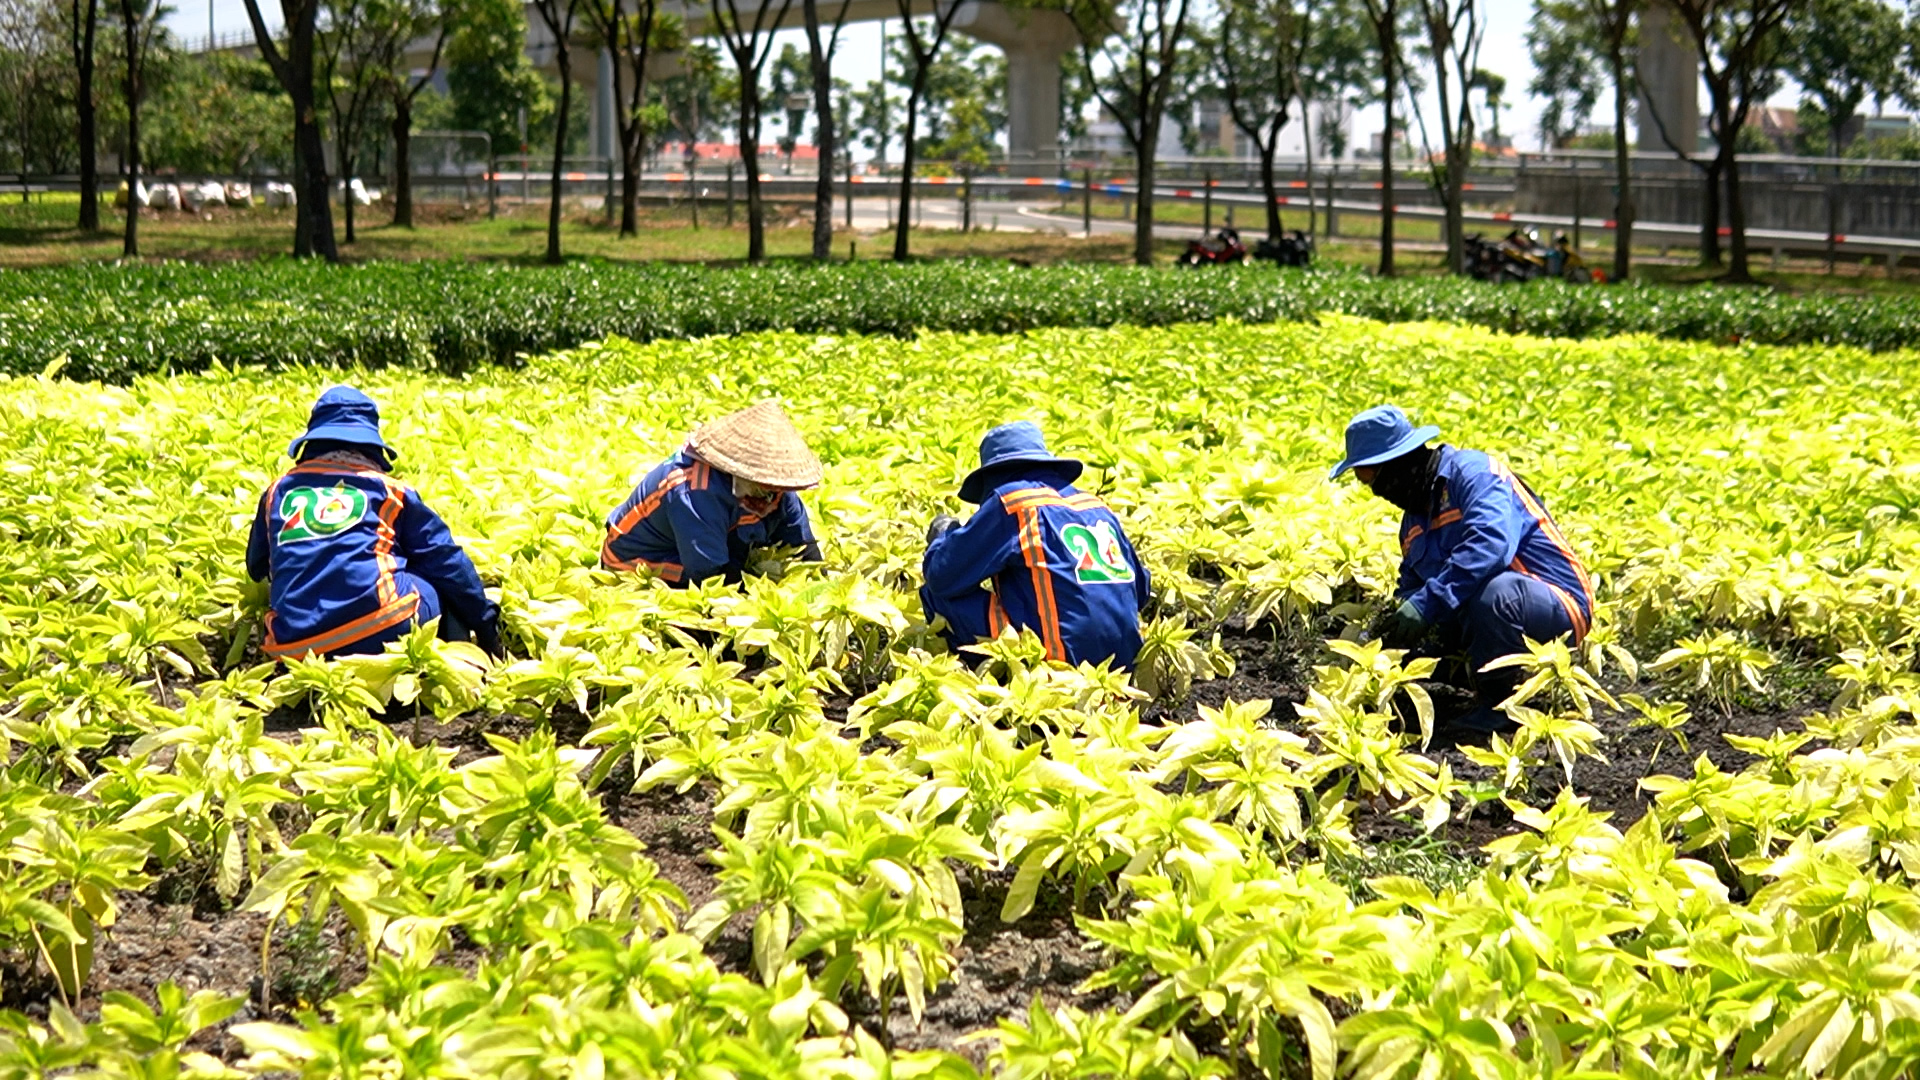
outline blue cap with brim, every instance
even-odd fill
[[[1010,478],[1021,469],[1052,474],[1063,484],[1070,483],[1084,471],[1084,463],[1074,459],[1056,457],[1048,451],[1040,427],[1029,421],[1018,421],[993,428],[984,436],[980,445],[980,466],[966,476],[959,490],[960,499],[978,505],[999,478]]]
[[[316,440],[336,441],[377,448],[390,459],[396,456],[395,451],[385,443],[381,435],[377,405],[363,393],[353,387],[341,385],[332,387],[322,393],[312,408],[307,429],[289,443],[288,456],[297,459],[304,444]]]
[[[1336,479],[1352,468],[1376,465],[1395,459],[1426,443],[1440,434],[1440,428],[1431,425],[1415,428],[1405,413],[1396,406],[1388,404],[1372,407],[1357,414],[1347,427],[1345,433],[1346,457],[1333,468],[1329,479]]]

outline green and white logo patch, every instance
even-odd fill
[[[1111,522],[1099,521],[1090,526],[1079,523],[1071,523],[1060,528],[1059,532],[1062,542],[1075,557],[1074,571],[1077,581],[1087,584],[1130,583],[1136,576],[1125,558],[1117,533]]]
[[[367,507],[367,494],[360,489],[345,485],[330,487],[292,487],[284,492],[280,506],[280,512],[284,522],[277,540],[283,544],[329,537],[340,533],[361,520]]]

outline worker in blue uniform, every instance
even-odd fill
[[[1141,645],[1139,617],[1149,598],[1149,578],[1116,517],[1100,498],[1071,486],[1084,467],[1080,461],[1052,456],[1037,425],[1021,420],[991,429],[980,444],[980,466],[963,480],[959,498],[980,508],[963,524],[945,515],[934,520],[923,562],[924,587],[919,591],[928,622],[944,616],[946,640],[953,648],[996,636],[1008,626],[1034,630],[1050,658],[1071,663],[1113,661],[1117,667],[1131,667]]]
[[[490,653],[499,654],[498,609],[487,597],[473,564],[441,519],[411,487],[389,474],[395,454],[381,437],[377,404],[355,388],[337,385],[322,393],[312,409],[307,429],[290,443],[287,454],[297,463],[268,487],[259,502],[248,541],[247,570],[252,579],[270,583],[264,652],[279,659],[375,653],[419,624],[439,618],[438,636],[444,640],[474,640]]]
[[[1454,725],[1473,735],[1508,730],[1513,722],[1496,708],[1519,684],[1517,670],[1481,671],[1486,664],[1505,655],[1525,652],[1524,640],[1543,642],[1569,635],[1577,642],[1586,637],[1595,600],[1588,574],[1538,496],[1501,461],[1481,452],[1427,444],[1440,434],[1437,426],[1416,427],[1395,405],[1380,405],[1359,413],[1346,428],[1346,457],[1332,470],[1333,479],[1352,469],[1360,481],[1403,512],[1400,534],[1403,555],[1396,594],[1399,604],[1379,625],[1383,639],[1394,647],[1413,647],[1433,635],[1447,645],[1463,645],[1471,665],[1477,707]]]
[[[675,588],[717,577],[738,582],[755,548],[796,547],[804,561],[819,561],[822,555],[798,491],[819,485],[823,474],[821,464],[777,402],[765,401],[698,427],[681,450],[648,472],[625,500],[608,515],[600,560],[604,568],[620,571],[647,569]]]

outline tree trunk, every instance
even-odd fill
[[[624,103],[620,60],[622,27],[603,26],[602,34],[608,42],[609,68],[612,84],[612,100],[619,113],[615,119],[622,174],[619,238],[637,236],[638,166],[643,137],[637,102]],[[635,98],[643,100],[645,53],[644,48],[635,67]],[[621,5],[616,1],[612,14],[620,20]],[[644,35],[649,28],[641,27],[632,32]],[[611,221],[612,211],[609,206],[608,215]]]
[[[1274,162],[1277,150],[1279,128],[1274,128],[1271,139],[1256,141],[1260,159],[1260,174],[1265,205],[1266,232],[1270,240],[1277,242],[1282,234],[1282,216],[1279,209],[1279,199]]]
[[[1444,221],[1449,269],[1454,275],[1462,275],[1466,272],[1465,260],[1463,198],[1470,150],[1471,132],[1456,128],[1458,135],[1456,143],[1448,148],[1446,203],[1444,210]]]
[[[92,233],[100,228],[99,201],[97,110],[93,89],[95,40],[98,17],[98,0],[80,0],[73,4],[74,25],[70,29],[78,80],[76,102],[78,124],[80,193],[79,228]]]
[[[138,196],[140,169],[140,136],[139,25],[133,13],[131,0],[120,0],[124,27],[125,65],[124,87],[128,117],[127,125],[126,172],[128,202],[123,235],[123,258],[138,258],[138,221],[141,201]]]
[[[1153,263],[1154,186],[1157,163],[1155,153],[1159,128],[1159,118],[1155,116],[1143,116],[1141,126],[1142,138],[1136,146],[1136,205],[1133,254],[1135,265],[1150,267]],[[1151,111],[1151,103],[1146,103],[1143,112]]]
[[[1827,233],[1825,246],[1826,250],[1826,273],[1833,274],[1836,268],[1838,212],[1837,189],[1842,179],[1842,170],[1836,165],[1832,172],[1832,178],[1826,189]],[[1839,127],[1830,123],[1829,137],[1830,157],[1838,159],[1841,153]]]
[[[810,67],[814,88],[818,157],[812,241],[812,256],[816,262],[825,262],[831,259],[834,169],[837,147],[837,135],[832,107],[831,58],[822,46],[817,0],[802,0],[810,53]]]
[[[909,231],[911,224],[911,206],[918,113],[923,94],[929,63],[918,63],[916,73],[910,92],[905,121],[899,219],[896,224],[895,243],[892,257],[897,263],[909,260]]]
[[[414,227],[410,156],[412,99],[410,95],[402,93],[394,96],[394,115],[391,125],[395,156],[394,163],[394,204],[393,225],[410,229]]]
[[[742,69],[739,125],[740,151],[745,172],[749,234],[748,262],[755,264],[764,262],[766,255],[758,150],[760,104],[757,71],[749,78],[747,71]]]
[[[1721,216],[1721,188],[1723,165],[1723,156],[1718,151],[1705,171],[1701,233],[1701,264],[1716,267],[1723,264],[1719,235],[1719,224]]]
[[[1300,117],[1303,128],[1303,153],[1309,222],[1307,232],[1308,237],[1316,236],[1319,230],[1318,215],[1318,205],[1315,199],[1313,185],[1315,161],[1313,147],[1313,121],[1311,111],[1311,102],[1303,96],[1300,100],[1301,112]]]
[[[632,122],[633,133],[622,137],[622,165],[623,169],[621,219],[619,235],[623,237],[637,236],[637,211],[644,141],[644,133],[639,130],[641,122],[636,119]]]
[[[355,164],[345,152],[343,147],[339,154],[343,186],[342,193],[343,197],[344,243],[351,245],[356,242],[355,219],[355,201],[351,187],[351,179],[354,174]]]
[[[1628,97],[1624,56],[1616,49],[1612,56],[1615,110],[1616,115],[1614,129],[1616,179],[1615,226],[1615,248],[1613,264],[1614,281],[1627,281],[1631,268],[1631,250],[1636,209],[1632,191],[1631,155],[1627,140],[1627,121]]]
[[[544,260],[549,265],[560,265],[563,261],[560,236],[563,196],[563,160],[571,101],[572,82],[571,75],[570,52],[563,27],[561,33],[556,35],[556,59],[560,71],[562,88],[560,103],[556,118],[553,160],[550,187],[547,244]]]
[[[1749,283],[1753,280],[1750,270],[1744,206],[1736,152],[1730,152],[1724,172],[1727,198],[1727,218],[1730,230],[1731,263],[1727,277],[1731,281],[1738,283]]]
[[[1390,21],[1388,28],[1382,32],[1383,85],[1386,89],[1383,99],[1385,122],[1382,155],[1381,204],[1379,277],[1391,277],[1395,275],[1394,256],[1394,182],[1392,157],[1394,141],[1394,55],[1393,28]]]
[[[300,236],[296,236],[296,255],[317,255],[332,263],[338,259],[332,225],[330,184],[324,157],[324,144],[311,93],[311,63],[309,54],[305,84],[307,93],[305,102],[296,99],[296,143],[300,168],[297,221],[304,220],[304,251]]]

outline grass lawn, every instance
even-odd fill
[[[390,207],[359,208],[355,243],[345,243],[344,218],[335,207],[335,229],[344,261],[452,259],[522,263],[540,263],[546,248],[546,205],[502,203],[498,217],[489,220],[484,203],[464,209],[451,203],[417,207],[415,229],[390,226]],[[622,239],[599,212],[571,211],[562,222],[563,254],[620,261],[734,262],[745,259],[748,237],[743,204],[732,228],[724,225],[720,207],[704,208],[701,227],[694,229],[684,208],[642,207],[639,235]],[[142,258],[214,262],[272,257],[291,252],[293,209],[220,209],[194,214],[146,211],[139,222],[138,237]],[[122,250],[123,212],[104,207],[104,231],[86,234],[74,226],[78,197],[55,195],[28,203],[0,199],[0,266],[18,268],[118,259]],[[928,229],[911,233],[912,253],[927,258],[982,257],[1041,263],[1063,261],[1125,262],[1132,258],[1129,236],[1074,237],[1042,232],[974,232]],[[811,222],[792,215],[768,227],[766,241],[769,258],[802,258],[811,251]],[[891,258],[892,232],[835,229],[834,257]],[[1158,246],[1168,258],[1184,244],[1168,240]]]
[[[358,209],[355,243],[345,244],[343,212],[335,207],[335,228],[343,261],[449,259],[531,264],[543,261],[546,235],[546,205],[502,202],[494,219],[479,202],[468,206],[435,202],[417,207],[417,228],[394,228],[387,205]],[[720,205],[709,205],[696,229],[685,207],[644,206],[638,236],[621,238],[598,210],[575,209],[562,221],[565,257],[630,262],[665,261],[725,264],[743,261],[748,247],[743,204],[729,228]],[[268,258],[290,253],[294,211],[257,208],[188,213],[147,211],[139,224],[140,248],[143,258],[212,262]],[[86,234],[75,227],[77,195],[55,193],[24,201],[0,196],[0,268],[22,268],[117,260],[122,249],[123,212],[105,206],[105,230]],[[1071,226],[1048,232],[913,230],[911,252],[918,258],[991,258],[1034,263],[1131,261],[1132,239],[1123,233],[1082,238]],[[1796,293],[1909,294],[1920,290],[1920,275],[1904,268],[1889,276],[1884,258],[1840,263],[1830,275],[1818,258],[1787,259],[1774,269],[1770,252],[1755,252],[1755,276],[1763,286]],[[1343,211],[1339,216],[1340,237],[1320,244],[1322,260],[1372,269],[1378,262],[1379,215]],[[1439,274],[1445,272],[1437,222],[1401,218],[1397,223],[1396,269],[1403,274]],[[1636,244],[1635,275],[1647,281],[1684,286],[1715,280],[1725,271],[1686,262],[1690,252]],[[767,255],[774,260],[806,258],[811,249],[811,224],[782,203],[782,216],[766,230]],[[888,259],[893,251],[891,230],[835,228],[834,258]],[[1200,203],[1162,203],[1155,212],[1158,223],[1200,227],[1205,212]],[[1613,253],[1603,233],[1582,247],[1591,265],[1610,269]],[[1128,209],[1120,198],[1101,196],[1092,205],[1095,217],[1121,220]],[[1185,240],[1163,238],[1155,244],[1158,257],[1170,260],[1185,248]],[[1081,205],[1073,200],[1050,209],[1058,216],[1078,219]],[[1305,227],[1305,211],[1291,207],[1282,220],[1287,227]],[[1255,208],[1237,207],[1235,222],[1258,227]],[[1226,225],[1225,204],[1215,204],[1214,227]]]

